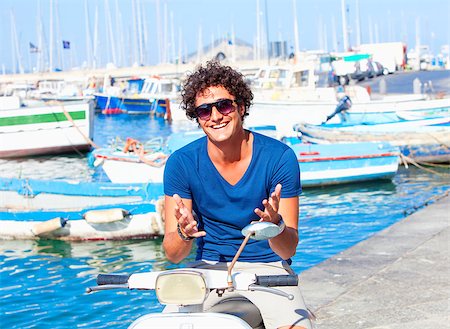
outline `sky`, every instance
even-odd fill
[[[241,40],[252,46],[274,41],[286,41],[289,51],[294,50],[297,44],[300,50],[343,51],[345,43],[343,23],[342,6],[344,1],[348,47],[354,46],[358,43],[389,42],[400,41],[406,43],[408,49],[413,49],[417,43],[428,46],[432,54],[438,54],[442,46],[450,44],[450,0],[214,0],[0,0],[0,72],[11,72],[42,70],[49,67],[66,70],[84,67],[105,67],[109,62],[118,66],[153,65],[163,62],[172,62],[179,57],[183,58],[219,38],[226,38],[230,40]],[[69,42],[68,48],[63,48],[63,41]]]

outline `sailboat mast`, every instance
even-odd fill
[[[14,66],[14,73],[17,73],[16,69],[18,69],[20,74],[24,74],[24,70],[21,62],[21,58],[20,54],[18,41],[17,36],[15,17],[13,12],[12,9],[10,13],[11,21],[11,39],[13,44],[12,51],[12,55]]]
[[[176,53],[175,42],[174,22],[174,18],[173,11],[170,11],[170,21],[171,39],[170,43],[171,47],[171,57],[170,62],[173,63],[175,62]]]
[[[345,0],[341,0],[341,7],[342,23],[343,43],[344,52],[349,50],[348,33],[347,24],[346,13],[346,9]]]
[[[53,71],[53,45],[54,41],[53,40],[54,36],[53,33],[53,0],[50,0],[50,12],[49,31],[49,70],[50,72]]]
[[[62,67],[62,55],[61,50],[62,41],[60,29],[59,7],[57,0],[55,0],[55,4],[54,8],[55,12],[55,24],[56,38],[56,42],[57,48],[56,46],[57,63],[57,67],[61,69]]]
[[[359,0],[356,0],[356,44],[357,46],[361,45],[361,32],[360,15],[360,11]]]
[[[137,25],[138,39],[139,47],[138,45],[139,55],[139,62],[138,60],[139,65],[142,65],[144,61],[143,47],[143,43],[142,24],[142,20],[141,5],[141,1],[137,0],[136,8],[137,10]]]
[[[293,4],[294,22],[294,39],[295,51],[294,53],[297,59],[297,57],[300,51],[299,41],[298,22],[297,13],[296,0],[293,0]]]
[[[256,39],[256,59],[258,62],[261,58],[261,32],[260,13],[259,0],[256,0],[256,25],[257,30]]]
[[[117,63],[116,59],[115,42],[114,33],[113,33],[111,16],[109,4],[108,0],[105,0],[105,6],[107,25],[107,29],[109,37],[112,60],[113,64],[116,65]]]
[[[98,62],[99,62],[98,53],[98,5],[96,5],[95,14],[94,25],[94,29],[93,48],[93,63],[92,67],[93,69],[97,68]]]
[[[88,4],[87,0],[84,1],[85,21],[86,49],[86,53],[87,65],[90,69],[92,66],[92,42],[90,28]]]

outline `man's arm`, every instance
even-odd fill
[[[165,195],[165,232],[163,242],[163,246],[167,259],[174,263],[178,263],[188,256],[192,248],[193,240],[189,240],[183,239],[178,231],[178,225],[183,236],[187,238],[204,236],[206,232],[198,232],[197,223],[192,214],[192,200],[186,199],[182,199],[176,194],[172,197]]]
[[[281,199],[278,211],[279,215],[281,215],[286,226],[283,232],[279,235],[269,240],[269,243],[273,251],[279,255],[282,259],[288,259],[295,255],[297,246],[299,241],[298,230],[299,202],[299,199],[297,195],[297,197]]]
[[[298,196],[294,197],[281,199],[281,184],[278,184],[268,200],[263,200],[263,204],[265,208],[264,211],[257,208],[254,212],[263,220],[272,222],[278,225],[281,218],[282,218],[286,226],[283,232],[277,236],[269,240],[269,243],[273,251],[279,255],[282,259],[288,259],[296,253],[296,248],[299,240],[298,233],[299,200]]]

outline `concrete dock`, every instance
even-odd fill
[[[450,211],[450,197],[446,194],[438,200],[370,238],[308,270],[300,274],[301,286],[306,303],[317,318],[313,325],[315,329],[341,328],[352,329],[362,328],[381,329],[421,329],[426,328],[435,329],[450,328]]]

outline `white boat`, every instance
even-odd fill
[[[281,104],[259,104],[255,103],[250,110],[246,122],[249,126],[270,125],[275,125],[284,135],[288,135],[292,134],[292,126],[296,123],[305,123],[317,125],[325,122],[336,110],[336,105],[326,105],[315,103],[300,103],[292,102]],[[450,98],[444,99],[407,101],[380,102],[374,101],[366,103],[353,104],[347,112],[361,117],[366,116],[368,117],[376,114],[383,115],[399,114],[405,118],[412,117],[416,117],[425,113],[430,112],[447,111],[450,107]],[[336,115],[329,123],[339,123],[340,119]]]
[[[342,125],[338,124],[316,125],[301,123],[295,126],[296,132],[301,134],[302,140],[313,143],[324,144],[330,144],[356,142],[386,142],[399,147],[404,161],[443,163],[450,163],[450,116],[415,120],[406,120],[387,123],[367,125]]]
[[[308,144],[293,142],[292,138],[288,144],[296,153],[301,172],[302,187],[309,187],[347,183],[378,179],[390,179],[395,175],[398,169],[399,157],[399,149],[387,143],[355,143],[331,145],[320,145]],[[170,138],[164,154],[160,151],[146,154],[146,159],[140,159],[138,155],[133,152],[125,152],[106,149],[95,150],[93,154],[98,164],[102,164],[103,169],[110,180],[115,183],[145,183],[149,184],[162,183],[165,158],[173,151],[202,136],[202,131],[195,131],[173,134]],[[272,127],[256,127],[252,129],[275,138],[276,130]]]
[[[40,155],[89,151],[92,145],[93,131],[94,109],[92,101],[50,102],[37,102],[33,105],[22,106],[20,99],[16,96],[5,96],[0,98],[0,158],[24,157]]]
[[[292,125],[301,122],[312,124],[319,124],[326,121],[327,117],[334,113],[344,95],[350,97],[352,106],[347,110],[349,113],[364,114],[395,112],[421,111],[441,109],[450,107],[450,98],[436,99],[427,99],[424,94],[401,94],[372,96],[367,89],[357,85],[332,87],[319,87],[317,82],[319,77],[315,73],[313,64],[304,64],[291,66],[272,66],[260,69],[251,83],[254,94],[253,105],[250,109],[246,122],[249,126],[274,125],[285,135],[292,134]]]
[[[117,184],[106,182],[82,182],[55,180],[45,180],[6,178],[0,178],[0,239],[31,239],[46,238],[66,240],[107,240],[157,237],[163,235],[164,229],[161,199],[163,195],[162,184]]]

